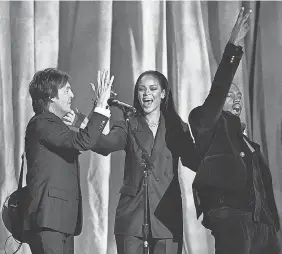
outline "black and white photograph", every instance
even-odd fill
[[[282,1],[128,0],[73,1],[57,0],[0,0],[0,204],[1,208],[0,231],[0,254],[282,254]]]

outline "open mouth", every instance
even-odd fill
[[[152,99],[143,99],[142,102],[143,102],[143,106],[146,107],[150,107],[152,105],[153,101]]]
[[[237,116],[239,116],[241,112],[242,108],[242,106],[238,103],[234,104],[233,103],[232,109],[232,113]]]

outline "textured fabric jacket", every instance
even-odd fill
[[[223,57],[216,74],[209,94],[203,105],[192,110],[189,117],[189,121],[195,138],[196,145],[202,158],[202,161],[197,171],[193,184],[193,189],[197,215],[199,217],[203,211],[199,193],[204,187],[207,192],[207,188],[216,189],[223,193],[232,192],[239,192],[245,187],[247,179],[247,169],[244,160],[244,154],[240,149],[240,141],[238,137],[241,135],[241,125],[239,117],[235,116],[228,112],[222,110],[225,100],[230,88],[232,80],[241,58],[243,52],[240,47],[236,47],[232,44],[228,44],[225,50]],[[271,176],[270,171],[260,151],[260,169],[267,196],[268,206],[272,213],[273,219],[279,228],[278,216],[273,194]],[[259,145],[249,140],[247,141],[254,147],[256,151],[259,151]]]

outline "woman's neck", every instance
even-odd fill
[[[147,123],[154,124],[159,122],[160,116],[160,110],[156,110],[152,112],[146,115],[145,114],[145,119]]]

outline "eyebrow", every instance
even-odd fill
[[[158,86],[158,84],[152,84],[150,85],[149,86],[149,87]],[[144,85],[140,84],[139,87],[147,87]]]

